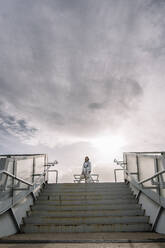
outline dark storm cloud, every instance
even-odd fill
[[[88,1],[66,0],[28,1],[22,0],[10,1],[1,1],[0,17],[1,39],[0,52],[1,57],[0,64],[0,81],[1,99],[13,113],[12,117],[18,119],[13,121],[6,117],[5,122],[11,129],[15,129],[19,132],[31,132],[25,120],[30,120],[37,129],[49,130],[73,135],[88,136],[93,135],[98,131],[108,128],[117,129],[121,122],[129,117],[136,110],[143,96],[143,88],[136,71],[138,60],[138,50],[147,51],[146,43],[138,35],[139,30],[143,24],[146,24],[146,16],[152,17],[152,1],[123,1]],[[19,116],[22,116],[23,121],[19,120]]]
[[[129,110],[132,106],[132,102],[135,102],[137,98],[141,96],[143,92],[143,90],[139,83],[133,80],[127,78],[119,79],[110,78],[112,79],[106,81],[104,84],[105,91],[105,95],[104,102],[101,103],[97,102],[90,103],[88,106],[90,109],[95,109],[95,110],[108,108],[110,109],[111,107],[115,110],[117,115],[120,113],[117,111],[123,111],[123,114]]]
[[[0,132],[2,132],[7,135],[11,135],[20,137],[21,139],[24,138],[28,139],[36,134],[37,130],[36,128],[32,127],[30,127],[24,119],[17,119],[13,116],[3,112],[3,111],[0,110]]]
[[[94,103],[91,103],[87,106],[91,109],[97,109],[95,110],[99,109],[102,109],[104,107],[104,103],[92,102]]]

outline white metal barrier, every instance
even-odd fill
[[[125,182],[129,184],[130,187],[136,196],[142,206],[146,210],[146,215],[150,216],[150,221],[152,225],[152,229],[160,233],[165,233],[165,152],[132,152],[128,153],[123,153],[123,161],[117,161],[115,158],[114,162],[121,166],[121,169],[118,168],[114,170],[115,180],[117,183],[117,176],[116,172],[119,170],[123,170],[124,174],[124,178]]]
[[[91,183],[98,183],[99,181],[99,174],[89,174],[89,176],[88,176],[90,180]],[[74,183],[78,183],[85,182],[85,184],[87,180],[85,179],[87,178],[81,178],[81,174],[75,174],[74,177]]]
[[[57,183],[58,179],[58,170],[50,170],[51,167],[55,165],[58,162],[48,163],[47,154],[30,154],[28,155],[12,155],[0,156],[0,224],[0,237],[10,235],[20,231],[20,225],[22,222],[22,218],[26,216],[27,211],[37,198],[44,185],[44,184],[48,182],[48,176],[49,172],[56,172],[56,178],[55,182]]]

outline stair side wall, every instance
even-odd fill
[[[153,225],[154,225],[154,231],[161,234],[165,234],[165,210],[163,207],[159,212],[160,205],[155,202],[148,197],[142,192],[141,192],[138,199],[138,203],[142,205],[142,209],[146,210],[145,211],[145,215],[149,216],[150,218],[150,224]],[[133,192],[136,196],[138,195],[138,191],[133,185],[129,184],[130,187]]]
[[[30,209],[30,206],[34,205],[34,198],[31,193],[29,195],[13,207],[8,210],[2,214],[0,216],[0,238],[15,234],[16,232],[17,234],[20,230],[20,226],[22,223],[23,218],[27,216],[27,211],[31,210]],[[39,193],[41,188],[39,188],[38,191],[34,192],[36,197]]]

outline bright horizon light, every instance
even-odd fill
[[[97,157],[99,157],[102,162],[109,162],[110,158],[119,154],[120,153],[122,148],[126,145],[126,141],[124,137],[121,135],[114,135],[116,136],[110,135],[109,134],[107,135],[101,136],[90,140],[90,142],[92,145],[97,151],[98,152]]]

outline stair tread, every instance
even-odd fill
[[[134,199],[129,200],[125,199],[127,200],[122,200],[118,199],[120,200],[103,200],[91,201],[87,200],[81,201],[62,201],[64,200],[60,201],[43,200],[38,200],[36,203],[36,205],[44,205],[61,206],[68,206],[85,205],[93,205],[98,204],[96,205],[103,204],[134,204],[138,202]]]
[[[32,216],[52,216],[56,217],[55,216],[59,217],[76,216],[80,217],[85,216],[119,216],[123,215],[128,216],[143,216],[144,214],[144,210],[138,209],[136,210],[100,210],[102,211],[94,210],[90,210],[78,211],[74,210],[66,211],[48,211],[46,212],[42,210],[34,210],[30,215],[29,213],[30,218]]]
[[[41,232],[39,233],[46,232],[91,232],[131,232],[147,231],[151,231],[151,227],[149,224],[145,223],[130,223],[128,224],[89,224],[73,225],[75,226],[69,225],[58,225],[58,226],[53,224],[45,225],[41,225],[41,226],[33,224],[25,224],[27,225],[22,227],[22,231],[29,233],[34,232]]]
[[[31,208],[34,209],[38,208],[41,209],[48,209],[59,210],[57,209],[63,210],[61,209],[75,210],[75,209],[79,210],[83,209],[82,210],[86,209],[91,210],[104,209],[102,210],[107,209],[136,209],[134,208],[140,209],[141,207],[141,205],[132,203],[133,204],[129,204],[125,203],[126,204],[119,205],[121,204],[117,205],[114,204],[101,206],[98,204],[92,205],[94,204],[88,205],[74,205],[76,206],[70,205],[60,206],[58,205],[54,207],[53,205],[44,205],[36,204]]]
[[[42,225],[47,224],[55,224],[57,225],[64,224],[62,225],[67,224],[73,225],[78,224],[106,224],[127,223],[147,223],[148,221],[148,217],[146,216],[96,216],[90,217],[92,216],[82,217],[56,217],[50,216],[52,217],[44,216],[33,216],[24,219],[24,223],[29,223]]]
[[[128,195],[128,196],[131,195],[133,196],[134,195],[130,192],[124,192],[122,193],[118,192],[120,193],[112,192],[81,192],[81,195],[80,192],[44,192],[40,195],[45,196],[49,195],[54,196],[54,195],[57,196],[70,196],[74,197],[77,196],[119,196],[117,197]]]
[[[120,231],[124,232],[133,231],[151,231],[151,226],[149,223],[149,217],[144,215],[145,211],[141,207],[131,190],[125,183],[111,183],[75,184],[66,183],[62,184],[58,184],[46,185],[34,206],[31,207],[31,211],[29,211],[28,217],[24,218],[24,225],[20,225],[23,232],[96,232],[113,232]]]
[[[112,190],[106,190],[108,189],[100,191],[95,190],[94,192],[94,190],[92,191],[88,190],[90,191],[82,191],[80,192],[85,194],[89,193],[94,194],[92,193],[98,194],[96,193],[103,194],[117,194],[115,193],[121,194],[128,193],[132,194],[132,191],[127,189],[123,190],[114,190],[116,191]],[[69,194],[67,193],[72,194],[79,194],[80,191],[71,191],[69,190],[68,192],[64,191],[55,191],[51,190],[53,191],[49,190],[51,191],[47,190],[43,190],[42,193],[43,194],[47,193],[51,192],[49,193],[54,193],[59,194],[63,193],[67,194],[65,193]]]

